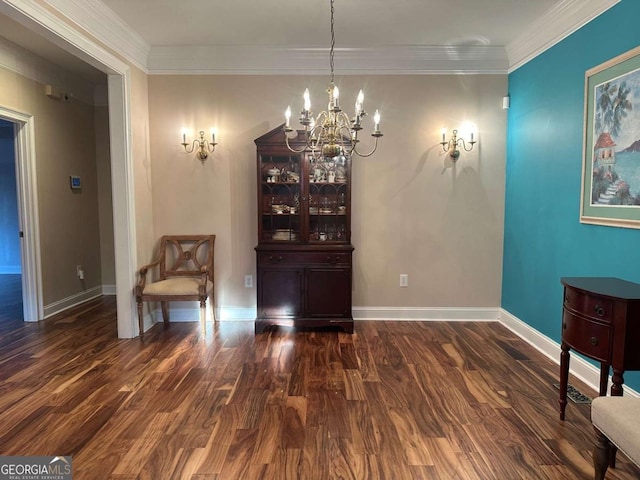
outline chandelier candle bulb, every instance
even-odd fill
[[[285,116],[286,122],[285,127],[288,128],[290,127],[290,125],[291,109],[290,106],[288,106],[285,112]]]
[[[374,133],[379,133],[380,131],[380,114],[378,110],[377,109],[374,115]]]
[[[364,95],[362,90],[360,90],[355,104],[355,109],[356,117],[359,117],[363,112],[363,107]]]
[[[339,90],[337,86],[334,86],[333,91],[333,110],[335,111],[339,111]]]
[[[212,128],[211,131],[211,135],[212,143],[214,144],[216,143],[215,136],[215,129]]]
[[[308,89],[309,88],[305,89],[303,96],[304,102],[303,110],[306,112],[309,112],[310,110],[310,94]]]

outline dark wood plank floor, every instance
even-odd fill
[[[73,455],[74,479],[323,479],[592,479],[591,452],[593,437],[588,405],[569,404],[565,423],[557,419],[557,366],[497,323],[356,322],[356,333],[273,331],[254,336],[252,322],[209,323],[203,335],[197,322],[156,325],[144,339],[117,340],[114,297],[104,297],[42,322],[0,331],[0,455]],[[638,479],[640,472],[620,454],[617,468],[608,472],[607,479]],[[595,394],[576,380],[571,381],[586,393]]]

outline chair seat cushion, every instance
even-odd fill
[[[174,277],[171,278],[151,283],[145,286],[143,293],[145,295],[198,295],[198,289],[201,279],[198,277]],[[207,285],[206,290],[207,294],[211,294],[213,287],[212,281],[207,280]]]
[[[617,396],[603,396],[592,399],[591,419],[594,426],[599,430],[615,445],[626,454],[628,458],[636,464],[640,464],[640,398]]]

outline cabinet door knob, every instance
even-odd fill
[[[595,305],[595,307],[594,309],[597,315],[602,317],[603,315],[604,317],[605,312],[604,308],[600,307],[599,305]]]
[[[598,345],[598,339],[595,337],[591,337],[590,339],[590,343],[595,346]]]

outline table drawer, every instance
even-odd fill
[[[613,301],[604,298],[588,294],[569,288],[565,288],[564,303],[565,307],[589,317],[600,320],[609,321],[613,318]]]
[[[564,310],[563,315],[563,325],[562,340],[576,350],[592,358],[606,363],[610,363],[611,326],[591,320]]]
[[[307,265],[311,264],[318,265],[350,265],[351,256],[349,253],[317,252],[260,252],[258,255],[258,266],[283,265]]]

